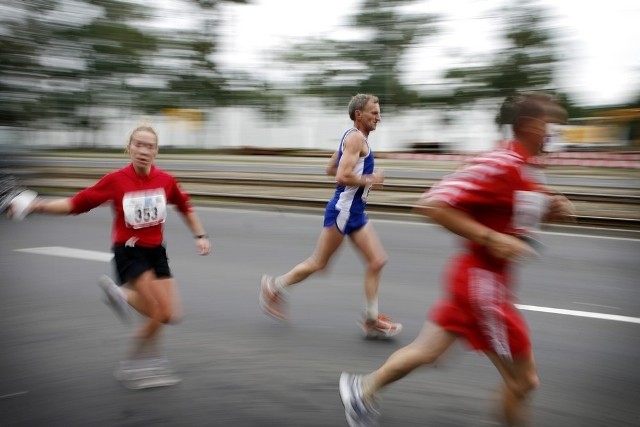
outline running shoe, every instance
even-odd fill
[[[377,319],[373,320],[364,318],[359,323],[362,327],[365,338],[370,339],[388,339],[400,333],[402,329],[402,324],[393,322],[390,317],[382,314],[379,314]]]
[[[363,379],[363,375],[355,375],[344,372],[340,375],[339,390],[342,402],[344,406],[346,419],[350,427],[377,427],[380,416],[379,412],[375,406],[375,402],[366,402],[363,396],[363,389],[362,385]]]
[[[102,275],[98,280],[98,284],[104,292],[106,296],[105,303],[111,307],[119,318],[125,323],[130,323],[130,309],[123,293],[108,275]]]
[[[289,320],[286,311],[286,302],[282,292],[274,291],[275,281],[274,277],[267,275],[263,275],[261,281],[261,285],[259,297],[259,303],[262,310],[268,315],[279,320]]]
[[[165,358],[150,359],[132,360],[120,362],[114,373],[114,377],[121,382],[124,387],[135,390],[156,387],[163,387],[175,385],[181,382],[181,378],[174,373],[168,362]]]

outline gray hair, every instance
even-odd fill
[[[370,101],[375,103],[379,103],[378,97],[370,94],[357,94],[353,96],[348,106],[349,117],[353,120],[355,120],[355,110],[363,110],[366,104]]]

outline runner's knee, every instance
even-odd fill
[[[387,262],[387,257],[383,255],[375,258],[370,261],[368,265],[368,269],[375,271],[381,271],[386,264]]]
[[[519,397],[523,398],[536,389],[539,385],[539,379],[536,372],[534,371],[525,374],[521,377],[507,383],[507,385],[511,391],[513,393]]]
[[[313,272],[321,271],[325,269],[329,261],[325,260],[317,259],[313,257],[307,260],[307,264],[310,270]]]
[[[525,394],[527,394],[535,390],[539,385],[539,378],[536,372],[531,372],[533,373],[528,374],[525,381],[523,385],[524,393]]]

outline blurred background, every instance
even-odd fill
[[[4,0],[0,6],[0,145],[5,151],[39,148],[123,148],[132,128],[143,123],[157,127],[162,147],[205,149],[249,147],[273,148],[334,149],[343,129],[351,124],[346,108],[351,96],[362,91],[380,96],[384,121],[373,136],[377,151],[468,152],[489,149],[509,135],[498,109],[503,99],[519,90],[546,90],[557,95],[569,112],[569,124],[554,131],[553,150],[638,150],[640,136],[640,46],[634,41],[640,39],[640,3],[633,0],[614,0],[603,2],[493,0],[489,1],[435,0],[327,0],[320,2],[249,0]]]
[[[124,393],[110,371],[126,353],[128,328],[122,328],[101,301],[93,279],[109,271],[109,253],[108,207],[68,220],[38,215],[20,223],[0,217],[0,325],[0,368],[0,425],[4,426],[235,426],[346,426],[337,391],[338,372],[374,370],[394,349],[411,342],[421,328],[426,308],[441,293],[437,281],[453,247],[449,232],[417,222],[410,212],[418,196],[475,151],[489,150],[509,136],[509,126],[499,109],[505,98],[519,91],[543,90],[555,93],[569,113],[569,123],[552,128],[550,145],[557,153],[544,157],[549,187],[569,196],[578,212],[574,226],[555,224],[544,231],[546,256],[524,267],[521,298],[532,329],[543,386],[536,393],[534,410],[538,426],[639,426],[638,389],[640,239],[640,0],[497,0],[1,0],[0,7],[0,198],[15,191],[15,181],[46,196],[69,196],[129,161],[123,151],[133,127],[148,123],[157,129],[161,148],[158,165],[174,174],[200,207],[198,213],[214,241],[214,255],[205,259],[194,256],[193,240],[177,217],[168,221],[165,230],[187,317],[167,333],[168,352],[185,381],[178,387],[146,393]],[[367,209],[379,222],[375,225],[392,259],[384,272],[384,308],[406,326],[396,343],[362,341],[354,322],[361,308],[362,267],[354,251],[345,250],[330,273],[295,295],[292,326],[270,323],[258,309],[257,288],[261,274],[287,270],[292,260],[312,249],[321,217],[307,214],[323,210],[336,182],[325,174],[326,150],[335,150],[342,132],[352,124],[346,111],[350,98],[361,91],[381,98],[382,122],[370,138],[385,174],[385,187],[371,195]],[[488,361],[459,349],[454,370],[442,363],[426,377],[416,376],[385,397],[385,426],[457,426],[484,423],[497,374]],[[235,156],[246,153],[279,154],[288,151],[303,156]]]

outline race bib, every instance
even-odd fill
[[[127,227],[138,229],[157,225],[165,222],[167,213],[166,206],[166,197],[163,189],[150,190],[138,192],[133,192],[125,194],[122,201],[125,220]]]
[[[372,187],[372,184],[369,184],[364,187],[364,188],[361,199],[365,202],[367,201],[368,197]]]
[[[530,235],[534,234],[540,230],[540,224],[546,211],[549,200],[545,194],[539,192],[527,191],[516,191],[514,195],[514,207],[512,221],[513,227],[518,234]]]

